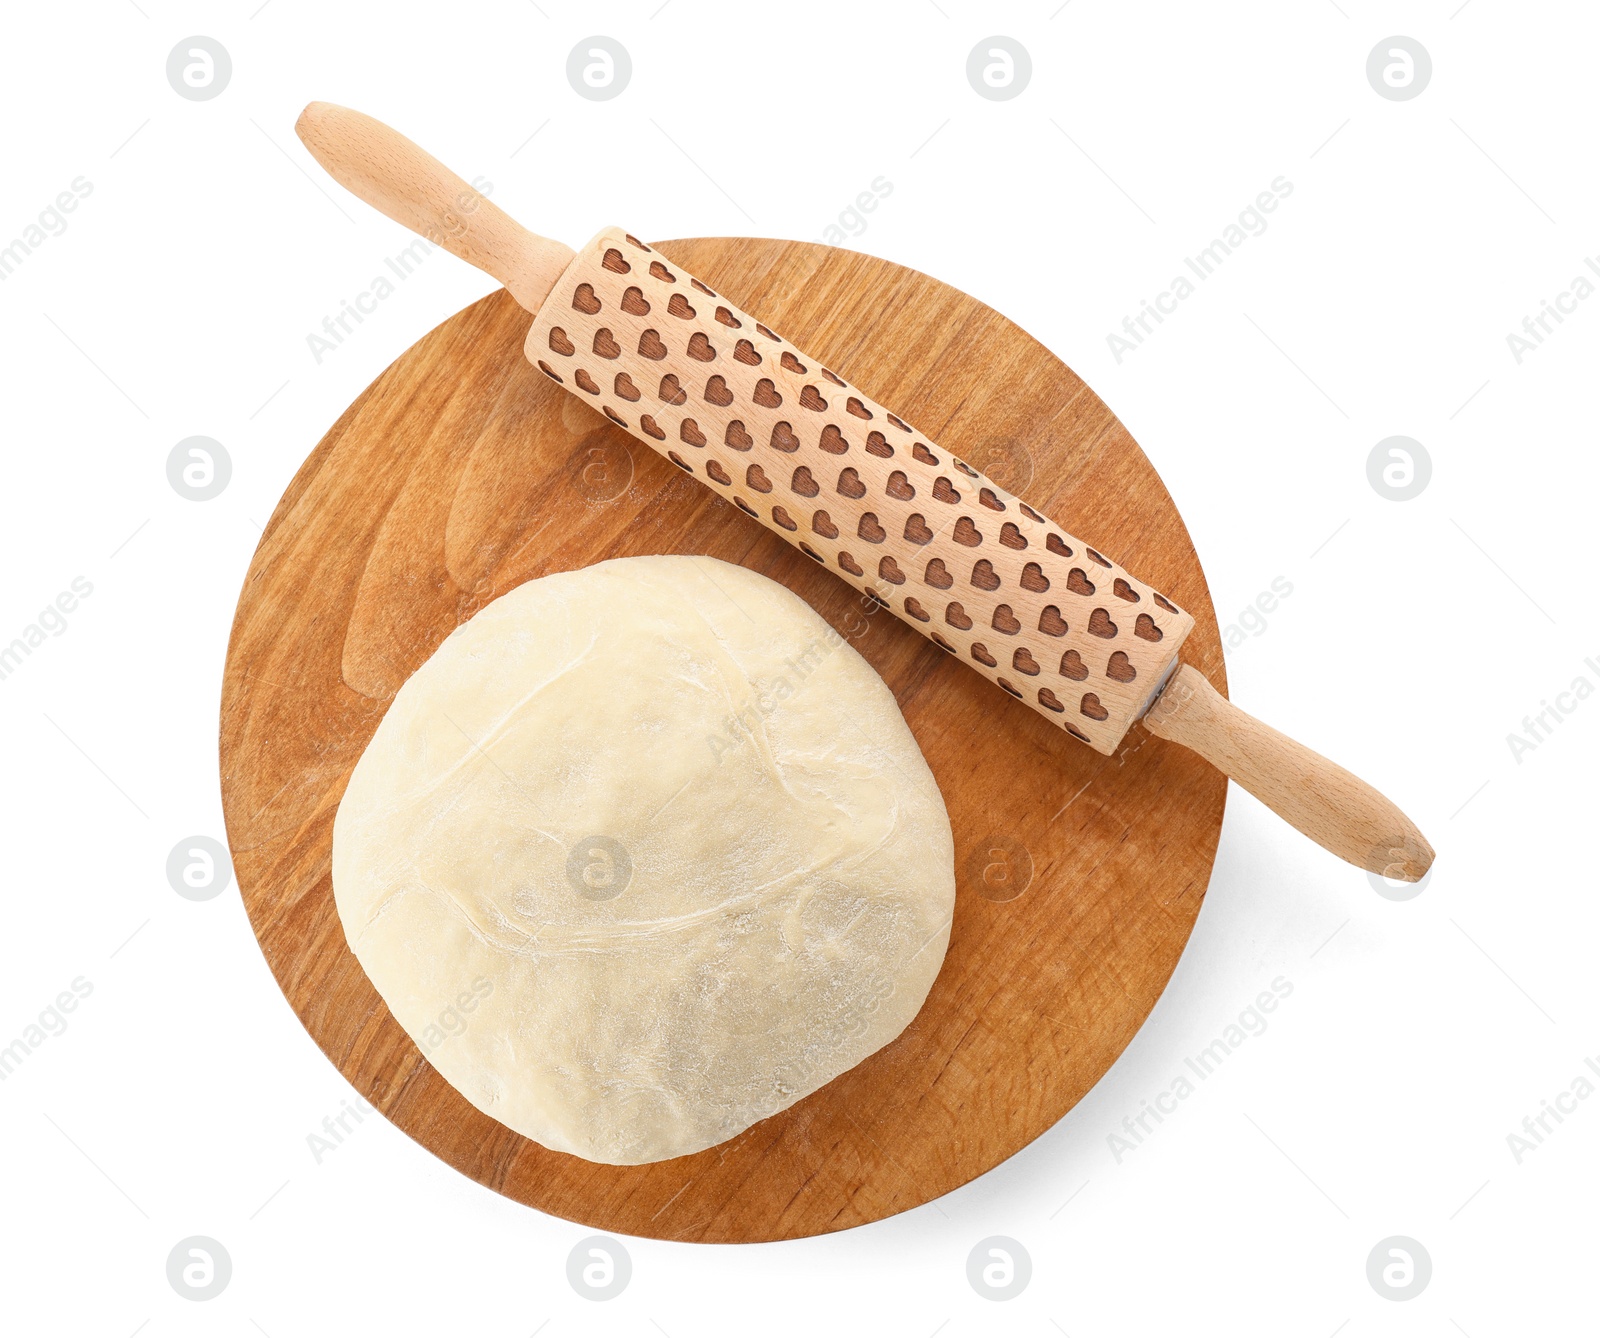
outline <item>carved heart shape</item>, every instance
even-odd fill
[[[952,536],[957,543],[970,547],[980,546],[983,541],[983,537],[969,517],[962,516],[957,522],[954,528]]]
[[[1085,596],[1093,596],[1096,591],[1095,585],[1087,579],[1085,572],[1080,568],[1074,567],[1069,573],[1067,581],[1067,588],[1074,593]]]
[[[780,359],[780,365],[786,370],[801,375],[807,374],[807,368],[796,357],[791,351],[785,350]]]
[[[613,409],[608,405],[602,407],[603,413],[615,423],[625,428],[628,426],[627,422]]]
[[[641,335],[638,346],[638,351],[640,355],[653,360],[659,360],[665,357],[669,351],[657,332],[653,329],[647,329]]]
[[[948,504],[958,504],[961,500],[961,495],[953,486],[950,480],[944,476],[940,476],[935,483],[932,494],[935,499]]]
[[[816,497],[820,491],[820,487],[812,475],[809,467],[803,465],[796,468],[793,474],[791,482],[791,490],[799,495],[807,497]]]
[[[770,493],[774,487],[758,463],[752,463],[747,467],[746,478],[746,485],[756,491],[763,493]]]
[[[781,505],[772,507],[772,519],[784,529],[791,532],[798,529],[798,525]]]
[[[970,580],[973,586],[988,591],[992,591],[999,588],[1001,581],[992,564],[988,559],[978,560],[974,566]]]
[[[900,500],[909,500],[915,497],[916,491],[903,471],[897,470],[891,473],[886,483],[886,491],[888,495]]]
[[[847,552],[841,552],[837,557],[840,568],[859,578],[864,574],[863,567]]]
[[[866,441],[865,448],[869,454],[882,458],[890,458],[893,454],[893,448],[887,441],[882,432],[875,430],[868,434]]]
[[[1038,630],[1048,635],[1058,637],[1066,635],[1069,629],[1067,623],[1063,620],[1057,607],[1053,605],[1047,605],[1041,613]]]
[[[714,375],[708,379],[704,392],[704,399],[708,402],[718,406],[725,407],[733,402],[733,394],[722,375]]]
[[[1134,681],[1138,673],[1125,652],[1117,651],[1112,654],[1106,668],[1106,676],[1112,680],[1125,683]]]
[[[709,477],[721,484],[727,485],[733,481],[723,466],[716,459],[708,459],[706,466],[706,471]]]
[[[737,341],[734,351],[733,356],[736,361],[749,366],[757,366],[763,360],[749,339],[742,338]]]
[[[682,388],[676,375],[669,373],[662,378],[658,391],[658,396],[663,402],[674,405],[683,405],[687,400],[687,392]]]
[[[825,367],[819,369],[822,375],[838,387],[845,388],[847,383],[833,372]]]
[[[709,296],[716,296],[715,292],[701,281],[691,276],[690,281],[692,286],[699,291]]]
[[[651,262],[648,272],[655,278],[664,282],[675,282],[677,278],[657,259]]]
[[[1028,542],[1014,522],[1008,521],[1003,524],[998,541],[1004,546],[1019,551],[1028,548]]]
[[[1098,564],[1104,567],[1110,568],[1113,564],[1095,550],[1086,547],[1085,551],[1088,556]]]
[[[731,312],[727,307],[719,305],[715,311],[715,319],[721,324],[734,329],[742,328],[742,324]]]
[[[860,479],[854,467],[846,467],[839,476],[835,489],[843,496],[858,499],[865,496],[866,486]]]
[[[937,632],[929,632],[928,635],[930,639],[942,649],[951,654],[956,654],[955,648]]]
[[[921,442],[915,442],[912,449],[913,458],[924,464],[932,466],[938,466],[940,462],[936,456]]]
[[[583,283],[578,286],[573,295],[572,306],[577,310],[586,314],[594,314],[600,311],[601,304],[591,284]]]
[[[693,418],[684,418],[680,424],[680,439],[686,443],[698,447],[704,447],[708,440]]]
[[[799,401],[802,406],[813,411],[824,411],[827,407],[827,401],[821,397],[815,386],[808,384],[802,390]]]
[[[1043,572],[1039,563],[1031,562],[1024,566],[1020,579],[1020,583],[1024,589],[1037,593],[1047,592],[1050,587],[1050,582]]]
[[[651,252],[652,248],[642,242],[630,234],[624,234],[626,241],[636,248],[644,252]]]
[[[1111,620],[1107,611],[1103,608],[1096,608],[1091,614],[1087,629],[1090,634],[1101,638],[1110,639],[1116,636],[1119,629]]]
[[[602,266],[609,271],[619,274],[625,274],[631,272],[631,267],[620,251],[615,248],[609,248],[605,251],[602,261]]]
[[[753,507],[742,498],[736,496],[733,500],[738,508],[753,518],[760,520],[759,514],[755,511]]]
[[[595,332],[592,347],[594,353],[608,359],[614,359],[618,357],[622,350],[609,329],[603,327]]]
[[[564,379],[557,373],[544,361],[541,359],[536,362],[540,370],[549,377],[558,383],[564,384]]]
[[[626,372],[617,374],[614,380],[614,393],[620,397],[631,402],[637,402],[641,397],[641,393]]]
[[[819,448],[828,453],[838,455],[846,453],[849,448],[849,443],[842,435],[839,429],[831,423],[824,427],[819,440]]]
[[[563,356],[571,356],[575,350],[575,346],[562,328],[552,326],[549,332],[548,341],[550,349]]]
[[[577,385],[588,393],[596,395],[600,393],[600,388],[586,370],[580,368],[576,371],[574,379]]]
[[[847,412],[863,420],[870,420],[873,416],[870,410],[868,410],[859,398],[852,396],[847,399],[846,408]]]
[[[695,310],[681,293],[674,293],[668,301],[668,312],[676,317],[683,319],[692,319],[696,314]]]
[[[979,503],[992,510],[999,511],[1006,510],[1005,503],[1000,500],[990,487],[985,486],[980,488],[979,495]]]
[[[906,576],[898,566],[894,558],[890,556],[885,556],[880,560],[878,571],[880,578],[897,585],[904,584],[906,580]]]
[[[1141,613],[1136,620],[1135,629],[1135,636],[1150,642],[1158,642],[1163,639],[1163,634],[1150,615]]]
[[[825,559],[805,542],[802,541],[798,543],[799,549],[814,560],[825,565]]]
[[[1064,705],[1049,688],[1041,688],[1038,693],[1038,702],[1053,712],[1064,712]]]
[[[781,406],[783,399],[771,379],[761,378],[752,392],[752,399],[756,404],[766,408],[775,408]]]
[[[644,297],[641,290],[635,286],[631,286],[625,290],[621,303],[622,310],[630,314],[639,315],[647,315],[651,308],[649,303]]]
[[[691,336],[686,349],[688,356],[696,360],[707,362],[715,360],[717,352],[705,334],[697,331]]]
[[[647,435],[656,440],[665,440],[666,434],[649,414],[643,414],[640,420],[640,427]]]
[[[1134,591],[1128,581],[1121,577],[1116,577],[1113,584],[1113,592],[1117,597],[1130,602],[1140,602],[1140,595]]]
[[[919,545],[925,545],[932,541],[934,534],[922,515],[914,513],[907,519],[904,530],[904,538],[909,542]]]
[[[1023,695],[1021,691],[1002,677],[997,677],[995,681],[1004,690],[1020,700]]]
[[[1088,677],[1088,669],[1082,660],[1080,653],[1075,649],[1069,649],[1063,653],[1058,672],[1063,676],[1076,681],[1082,681]]]
[[[1016,635],[1021,629],[1021,622],[1016,619],[1010,606],[1005,604],[1001,604],[996,607],[992,617],[991,624],[993,628],[1007,635]]]
[[[926,584],[939,589],[948,589],[952,587],[954,579],[947,569],[943,560],[939,558],[934,558],[927,563],[923,579]]]
[[[1093,692],[1083,694],[1080,707],[1081,714],[1097,721],[1103,721],[1108,718],[1109,712],[1100,702],[1098,696]]]
[[[945,621],[950,625],[962,630],[970,630],[973,625],[973,621],[966,613],[962,605],[958,602],[952,602],[947,605],[945,612]]]
[[[674,452],[669,450],[667,453],[668,458],[679,467],[688,473],[693,474],[693,469],[690,465]]]
[[[838,527],[833,521],[826,510],[818,510],[813,514],[811,522],[813,531],[829,539],[836,539],[840,532]]]
[[[981,642],[974,642],[969,649],[972,658],[992,668],[997,666],[996,659]]]
[[[866,512],[862,516],[858,525],[858,537],[873,543],[881,543],[886,537],[886,532],[878,522],[874,513]]]
[[[886,413],[886,417],[889,422],[897,428],[903,431],[910,432],[911,430],[906,423],[893,413]]]
[[[729,423],[725,432],[725,444],[734,450],[747,451],[753,447],[753,438],[745,429],[741,420],[734,420]]]
[[[1031,676],[1037,676],[1042,670],[1037,662],[1026,648],[1018,648],[1014,653],[1012,662],[1015,669]]]
[[[1073,551],[1059,535],[1052,533],[1047,536],[1046,543],[1047,550],[1056,555],[1069,558],[1073,556]]]
[[[789,423],[785,422],[778,422],[773,428],[769,443],[773,449],[787,453],[793,453],[799,449],[800,443],[798,438],[793,432]]]
[[[930,621],[930,616],[917,599],[912,596],[907,596],[903,602],[906,612],[919,621],[926,622]]]
[[[1156,603],[1165,610],[1174,614],[1179,614],[1181,611],[1160,593],[1153,593],[1153,597]]]

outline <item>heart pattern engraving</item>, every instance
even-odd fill
[[[1167,598],[1141,583],[965,461],[941,450],[899,417],[698,281],[618,231],[608,230],[587,247],[535,322],[527,344],[568,367],[533,359],[544,374],[587,397],[609,419],[701,479],[728,490],[735,505],[856,585],[863,595],[911,624],[948,652],[962,655],[1005,690],[1104,753],[1110,753],[1146,695],[1140,690],[1165,670],[1194,621]],[[674,339],[640,319],[659,309],[687,327]],[[641,402],[655,386],[658,403],[630,419],[618,411]],[[780,422],[778,413],[795,402],[818,417]],[[955,545],[988,553],[959,564],[950,562]],[[1119,628],[1109,609],[1130,604],[1133,624]],[[792,512],[771,496],[780,489],[807,506]],[[905,586],[935,592],[925,610]],[[859,452],[853,465],[816,466]],[[862,543],[876,547],[878,558],[865,558]],[[793,457],[776,469],[769,467],[781,454]],[[999,641],[993,651],[973,634]],[[847,534],[855,553],[838,547]],[[826,491],[829,509],[815,509]],[[1036,685],[1048,673],[1054,688]]]

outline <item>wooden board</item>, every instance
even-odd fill
[[[948,957],[922,1012],[898,1040],[798,1104],[706,1153],[641,1167],[600,1166],[542,1148],[478,1112],[436,1074],[388,1012],[346,945],[331,896],[332,822],[348,778],[395,691],[458,623],[524,580],[626,554],[705,553],[746,565],[796,590],[836,627],[857,626],[858,594],[538,374],[521,354],[530,317],[501,291],[446,320],[383,373],[331,429],[295,477],[268,524],[245,581],[230,642],[221,702],[221,777],[228,834],[245,906],[268,962],[296,1013],[331,1060],[394,1123],[461,1172],[523,1203],[605,1231],[709,1243],[788,1239],[867,1223],[927,1202],[993,1167],[1061,1119],[1110,1066],[1155,1004],[1188,937],[1211,873],[1227,782],[1195,756],[1134,727],[1115,756],[1100,757],[882,612],[853,643],[890,684],[945,796],[956,838],[958,895]],[[1200,565],[1170,498],[1131,436],[1080,379],[1023,331],[968,296],[914,271],[844,251],[800,243],[718,238],[662,243],[660,249],[1070,529],[1170,594],[1198,621],[1183,657],[1225,688],[1217,626]]]

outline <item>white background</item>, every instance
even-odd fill
[[[1519,762],[1506,737],[1580,675],[1600,687],[1592,529],[1599,300],[1579,308],[1519,365],[1505,339],[1600,253],[1593,142],[1600,18],[1580,3],[993,3],[482,3],[358,5],[99,1],[6,7],[0,81],[6,140],[0,243],[18,235],[80,175],[93,192],[0,286],[2,644],[80,576],[94,591],[0,686],[8,863],[0,957],[0,1046],[81,976],[94,992],[0,1084],[0,1329],[20,1334],[147,1334],[793,1334],[1503,1334],[1592,1329],[1600,1099],[1583,1101],[1519,1164],[1506,1140],[1600,1055],[1593,765],[1600,702],[1589,699]],[[585,1229],[527,1210],[452,1172],[375,1116],[318,1165],[306,1140],[353,1093],[297,1024],[259,954],[235,889],[201,904],[174,895],[164,865],[176,842],[222,831],[215,758],[219,685],[229,621],[261,524],[319,435],[385,364],[493,281],[438,252],[319,366],[306,342],[409,238],[324,178],[291,131],[310,98],[353,104],[412,134],[534,229],[576,244],[613,221],[646,238],[743,233],[814,240],[879,175],[894,187],[851,245],[937,274],[1014,318],[1088,379],[1144,445],[1188,520],[1225,624],[1281,576],[1294,590],[1228,659],[1233,698],[1387,789],[1434,839],[1440,859],[1422,896],[1392,902],[1234,791],[1198,929],[1160,1005],[1113,1071],[1056,1129],[975,1184],[911,1213],[836,1237],[715,1249],[631,1239],[632,1284],[604,1305],[574,1294],[564,1265]],[[1279,175],[1294,192],[1218,273],[1119,365],[1105,339]],[[1120,1162],[1107,1140],[1278,976],[1294,987],[1270,1023]],[[232,54],[232,83],[213,101],[182,100],[164,76],[168,51],[192,33],[212,36]],[[564,77],[567,52],[595,32],[626,45],[633,83],[612,102],[581,100]],[[225,443],[234,477],[215,501],[185,501],[166,481],[168,451],[194,433]],[[226,1245],[234,1278],[215,1301],[180,1298],[164,1275],[173,1243],[200,1233]],[[968,51],[995,32],[1028,48],[1033,81],[1014,101],[985,101],[966,82]],[[1367,52],[1398,33],[1432,53],[1432,82],[1414,101],[1385,101],[1366,81]],[[1017,1300],[986,1301],[966,1281],[967,1252],[991,1234],[1022,1242],[1034,1276]],[[1365,1278],[1373,1244],[1400,1233],[1426,1246],[1434,1277],[1416,1300],[1385,1300]],[[1423,442],[1434,474],[1419,498],[1394,503],[1368,485],[1367,454],[1394,433]]]

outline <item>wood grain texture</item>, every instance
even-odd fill
[[[1111,758],[1087,749],[884,612],[862,618],[863,596],[547,380],[521,355],[530,317],[500,291],[447,320],[393,364],[337,422],[296,475],[267,526],[242,589],[224,676],[220,745],[223,800],[237,878],[263,952],[296,1013],[331,1060],[393,1122],[461,1172],[521,1202],[606,1231],[693,1241],[734,1242],[800,1237],[872,1222],[945,1194],[1010,1156],[1066,1114],[1124,1049],[1165,986],[1203,900],[1220,828],[1226,779],[1197,756],[1133,729]],[[397,688],[455,626],[517,583],[609,557],[699,552],[746,565],[794,589],[852,641],[889,683],[943,791],[955,831],[958,893],[949,956],[921,1014],[896,1041],[792,1108],[701,1154],[640,1167],[599,1166],[537,1146],[477,1111],[439,1077],[390,1015],[346,946],[334,906],[329,871],[333,819],[349,775]],[[1216,684],[1225,682],[1217,626],[1199,563],[1170,497],[1125,428],[1071,371],[1004,318],[944,284],[887,262],[814,245],[745,239],[662,242],[659,249],[1097,547],[1102,543],[1196,618],[1183,655]]]

